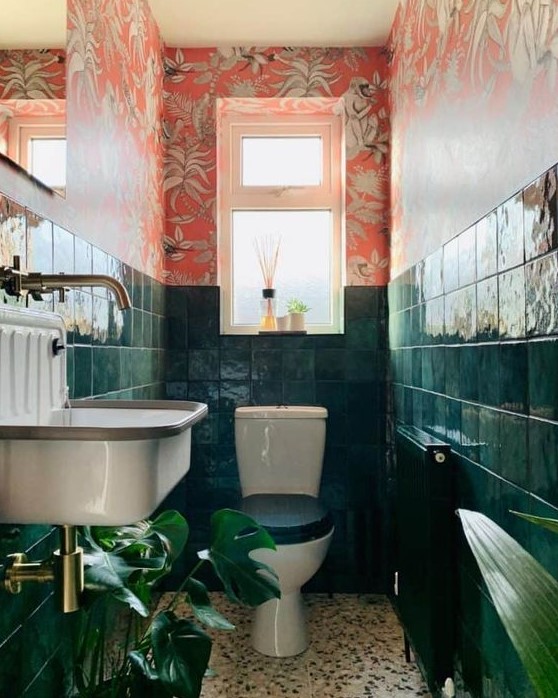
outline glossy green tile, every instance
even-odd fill
[[[423,344],[441,344],[444,340],[444,297],[440,297],[429,301],[424,305],[424,329]]]
[[[351,382],[375,381],[382,377],[381,370],[378,359],[378,352],[374,351],[347,351],[346,360],[346,379]],[[410,350],[406,350],[407,355]]]
[[[349,321],[360,318],[372,317],[375,318],[383,315],[384,309],[383,307],[386,301],[386,289],[381,287],[361,286],[348,286],[344,288],[345,306],[345,312],[346,320]]]
[[[463,455],[472,460],[478,462],[479,458],[479,408],[475,405],[465,402],[461,404],[461,442],[460,449]]]
[[[283,379],[290,381],[302,380],[307,381],[313,380],[315,375],[315,351],[302,349],[301,350],[283,351]],[[372,352],[354,352],[359,353],[369,354]]]
[[[491,409],[479,407],[479,463],[497,474],[500,470],[500,412]]]
[[[221,350],[220,355],[220,378],[223,380],[244,380],[249,378],[250,374],[250,350],[233,350]]]
[[[459,397],[465,400],[477,401],[479,389],[479,359],[477,346],[461,346],[459,351],[460,355],[459,363],[460,367],[460,392]]]
[[[92,396],[92,348],[89,346],[78,346],[74,346],[74,398],[80,398]]]
[[[445,347],[445,391],[447,395],[454,397],[460,397],[461,393],[461,371],[460,367],[461,347]]]
[[[311,405],[316,404],[316,385],[314,381],[298,381],[292,382],[288,381],[284,381],[283,386],[283,400],[286,405]]]
[[[218,380],[219,376],[219,352],[216,350],[191,350],[188,354],[188,380]]]
[[[250,382],[247,380],[221,380],[219,387],[220,396],[219,401],[219,409],[224,412],[233,412],[237,407],[250,405]]]
[[[477,346],[478,370],[479,381],[478,386],[478,401],[482,404],[490,406],[500,406],[500,346],[495,343]]]
[[[206,403],[210,412],[219,411],[220,403],[220,383],[217,381],[193,380],[188,383],[188,399],[199,402]]]
[[[444,245],[443,250],[443,277],[444,291],[446,294],[457,289],[459,285],[459,257],[458,238],[455,237]]]
[[[120,350],[116,348],[107,348],[99,347],[92,350],[93,364],[92,374],[93,376],[93,395],[99,395],[118,390],[122,388],[120,379],[121,365]],[[147,378],[137,382],[141,383],[147,383],[151,381]]]
[[[252,386],[251,403],[257,405],[274,405],[283,404],[283,383],[279,380],[252,380]]]
[[[458,237],[459,281],[459,286],[463,287],[472,283],[476,280],[476,228],[474,225],[461,233]]]
[[[188,318],[188,346],[192,349],[216,349],[219,345],[219,318],[216,316],[202,316],[195,315]]]
[[[271,349],[255,349],[252,353],[252,361],[251,365],[252,373],[252,379],[263,381],[280,381],[282,377],[283,365],[283,354],[279,349],[275,350]]]
[[[364,317],[346,321],[345,326],[346,345],[348,349],[367,350],[376,349],[378,345],[379,324],[377,318]]]
[[[536,419],[529,419],[528,426],[529,461],[530,471],[530,489],[533,494],[555,506],[558,506],[558,424]]]
[[[51,222],[27,210],[26,212],[27,234],[27,268],[31,270],[46,273],[53,273],[53,227]]]
[[[558,420],[558,340],[554,339],[545,340],[529,342],[528,347],[529,369],[529,410],[531,415],[548,419]]]
[[[54,224],[53,229],[53,271],[57,273],[74,273],[74,236],[64,229]]]
[[[429,300],[443,294],[443,249],[441,248],[424,259],[424,266],[422,283],[424,299]]]
[[[499,333],[498,292],[498,281],[496,275],[477,284],[477,335],[479,341],[493,340],[498,339]]]
[[[558,256],[555,252],[525,266],[525,277],[526,287],[525,291],[526,313],[526,335],[531,336],[540,336],[558,333],[558,319],[556,311],[557,297],[557,289],[556,280],[558,276]]]
[[[515,412],[526,413],[528,408],[528,383],[532,374],[530,368],[528,374],[527,353],[527,344],[523,342],[514,342],[510,343],[501,343],[500,348],[500,407]]]
[[[478,221],[475,227],[477,237],[476,241],[477,259],[477,279],[481,280],[496,273],[497,269],[498,250],[497,239],[497,223],[496,212],[494,211]]]
[[[315,352],[315,374],[316,380],[344,380],[346,376],[346,351],[342,349],[332,349],[318,348]]]
[[[522,195],[521,193],[512,197],[496,209],[497,227],[498,255],[498,271],[505,270],[523,263],[524,259],[523,211],[523,204]]]
[[[498,276],[499,327],[499,333],[501,338],[520,338],[525,336],[525,317],[526,311],[525,288],[525,271],[524,267],[519,267]]]
[[[523,193],[524,215],[525,257],[528,261],[555,248],[558,242],[557,235],[558,230],[557,209],[557,175],[555,166],[549,170],[527,187]]]
[[[462,429],[461,425],[462,411],[462,404],[459,400],[447,399],[446,402],[446,440],[452,447],[459,451],[462,439]],[[477,438],[478,436],[478,416],[477,418]],[[419,424],[415,425],[420,428]]]
[[[529,488],[528,459],[528,425],[526,417],[502,413],[500,420],[500,439],[501,443],[500,456],[500,474],[507,480],[525,489]]]

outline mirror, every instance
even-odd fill
[[[10,158],[54,191],[65,196],[66,178],[66,0],[26,0],[25,4],[0,0],[0,153]]]

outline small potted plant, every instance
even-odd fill
[[[297,298],[291,298],[287,304],[287,309],[290,319],[290,331],[305,331],[305,313],[311,309],[307,305]]]

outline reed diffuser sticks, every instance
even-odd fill
[[[264,236],[263,238],[254,238],[254,245],[258,261],[264,282],[262,308],[260,323],[261,330],[268,331],[272,331],[276,330],[275,308],[275,296],[274,281],[279,257],[280,243],[281,241],[280,236]]]

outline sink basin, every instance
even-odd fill
[[[119,525],[130,523],[149,516],[190,468],[191,427],[207,415],[207,406],[203,403],[167,401],[75,401],[68,409],[53,410],[47,424],[33,425],[0,425],[0,523],[34,524]]]
[[[0,306],[0,523],[24,524],[35,523],[59,525],[124,525],[149,516],[190,468],[191,427],[207,415],[207,405],[198,402],[154,401],[85,400],[66,404],[66,332],[63,320],[58,314]]]

